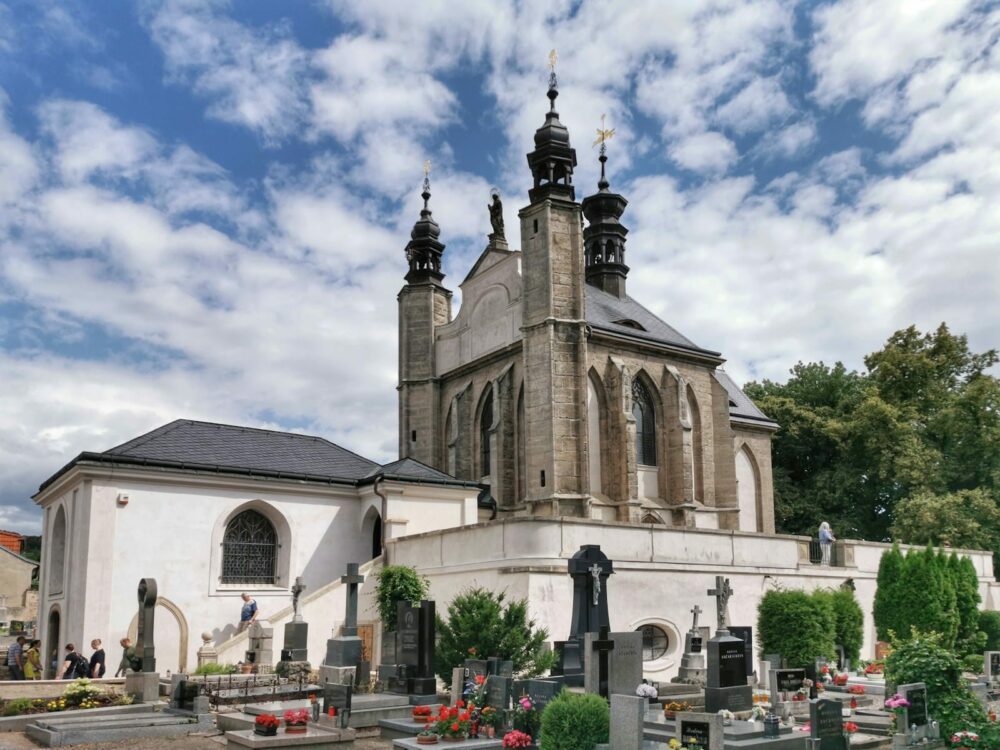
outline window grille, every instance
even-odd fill
[[[638,464],[649,466],[657,466],[656,452],[655,415],[650,397],[643,383],[636,378],[632,385],[633,413],[636,424],[636,459]]]
[[[490,432],[493,422],[493,398],[491,393],[487,398],[486,402],[483,407],[480,420],[480,470],[481,476],[491,476],[491,455]]]
[[[277,555],[277,535],[273,525],[259,512],[252,510],[242,512],[232,519],[226,529],[223,542],[223,558],[221,583],[226,584],[274,585],[277,581],[276,571]]]
[[[665,630],[655,625],[649,624],[639,627],[638,631],[642,633],[642,655],[643,661],[654,661],[662,657],[667,653],[669,646],[669,638]]]

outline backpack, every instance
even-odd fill
[[[89,663],[84,657],[79,654],[74,652],[75,658],[73,668],[73,673],[75,678],[86,678],[90,677],[89,668]]]

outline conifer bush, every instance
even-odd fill
[[[772,590],[765,594],[758,607],[758,628],[762,654],[780,653],[789,667],[796,668],[813,665],[818,657],[835,658],[836,618],[830,592],[824,592],[816,597],[797,590]]]
[[[979,623],[979,627],[985,636],[985,645],[983,650],[1000,650],[1000,612],[989,610],[978,612]]]
[[[878,639],[882,641],[889,641],[892,632],[909,632],[899,628],[898,623],[899,610],[896,601],[903,573],[904,559],[898,545],[894,544],[891,549],[882,554],[877,577],[877,587],[874,603],[873,613]]]
[[[522,677],[532,677],[541,674],[554,664],[555,655],[544,647],[548,637],[547,629],[536,627],[535,621],[529,619],[526,599],[507,600],[505,593],[496,593],[480,588],[471,588],[459,594],[448,606],[447,619],[437,616],[436,674],[450,687],[453,668],[461,666],[465,659],[498,656],[512,661],[515,674]]]
[[[846,658],[855,663],[859,660],[864,638],[864,614],[853,592],[849,589],[843,588],[835,590],[821,589],[813,592],[812,598],[825,601],[833,613],[834,643],[843,647]]]
[[[609,742],[610,717],[608,702],[599,695],[574,693],[564,690],[547,705],[542,715],[540,750],[592,750],[596,744]]]

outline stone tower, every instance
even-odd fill
[[[553,76],[548,93],[550,108],[544,124],[534,134],[535,149],[527,157],[534,184],[529,192],[530,204],[519,212],[522,246],[523,280],[523,314],[521,331],[523,339],[525,474],[525,500],[533,514],[585,516],[589,492],[587,472],[586,395],[586,324],[584,306],[584,261],[581,206],[576,202],[572,178],[577,153],[570,145],[568,130],[560,121],[554,105],[558,94]]]
[[[429,178],[425,176],[422,195],[424,204],[405,250],[409,266],[405,284],[398,295],[399,329],[399,458],[411,457],[429,465],[437,464],[435,435],[440,430],[438,381],[435,364],[435,329],[451,320],[451,292],[442,285],[441,259],[445,245],[439,240],[440,228],[429,209],[430,189]]]

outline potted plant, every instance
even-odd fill
[[[955,750],[977,750],[987,747],[982,742],[979,735],[971,731],[964,730],[956,733],[950,738],[950,746]]]
[[[305,733],[307,730],[310,713],[307,709],[299,709],[297,710],[288,710],[284,712],[285,730],[286,733]]]
[[[692,707],[691,704],[686,701],[670,701],[664,705],[664,714],[666,718],[671,719],[675,718],[677,713],[690,711]]]
[[[847,741],[848,747],[851,743],[852,737],[858,730],[858,726],[856,723],[848,721],[843,723],[843,729],[847,736]]]
[[[417,736],[417,744],[426,745],[437,744],[438,740],[438,737],[434,730],[428,727],[421,731]]]
[[[532,746],[533,741],[531,736],[519,730],[515,729],[505,734],[502,740],[502,748],[528,748]]]
[[[436,733],[445,741],[460,741],[466,739],[471,726],[471,713],[467,710],[461,710],[457,707],[449,708],[442,706],[436,724]]]
[[[265,736],[276,736],[280,722],[276,715],[269,714],[262,714],[255,718],[254,734]]]
[[[495,738],[497,729],[499,729],[502,721],[500,713],[493,706],[485,706],[480,713],[479,721],[485,732],[487,738],[491,739]]]
[[[655,704],[658,700],[659,694],[657,688],[649,684],[644,681],[642,684],[638,685],[635,692],[638,697],[646,698],[649,704]]]
[[[413,720],[418,723],[429,723],[435,720],[431,706],[422,705],[420,706],[414,706],[411,713]]]
[[[849,675],[845,672],[841,673],[834,674],[833,681],[835,686],[842,687],[847,686],[849,677]]]

